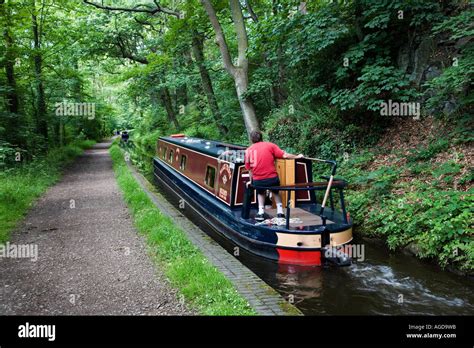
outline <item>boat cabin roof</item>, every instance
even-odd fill
[[[233,156],[227,156],[226,161],[230,157],[232,162],[243,162],[244,157],[243,152],[246,148],[245,146],[217,141],[185,136],[186,135],[177,135],[173,136],[160,137],[159,139],[163,140],[170,143],[202,153],[218,158],[225,152],[229,150],[234,150],[235,152]]]

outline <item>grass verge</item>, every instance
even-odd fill
[[[162,214],[141,188],[128,169],[119,146],[115,144],[110,148],[110,153],[113,160],[116,178],[133,217],[135,226],[140,233],[144,235],[156,261],[163,270],[173,286],[177,288],[188,302],[202,314],[207,315],[252,315],[256,314],[245,299],[238,293],[230,281],[207,260],[197,247],[189,241],[183,231],[176,226],[169,217]]]
[[[63,147],[51,150],[48,154],[29,163],[7,169],[0,172],[0,243],[5,243],[10,238],[10,232],[14,229],[18,222],[26,213],[34,201],[44,193],[46,189],[56,182],[60,178],[62,169],[74,159],[81,154],[85,148],[92,146],[96,142],[88,140],[76,142]]]

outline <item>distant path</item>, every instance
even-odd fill
[[[108,153],[109,142],[96,144],[68,168],[60,182],[50,189],[37,203],[11,238],[10,243],[38,245],[38,260],[34,262],[28,259],[0,258],[0,315],[18,314],[23,315],[79,315],[123,314],[168,315],[193,314],[185,305],[181,304],[175,290],[171,289],[164,275],[157,270],[148,256],[145,243],[135,230],[115,179],[111,159]]]

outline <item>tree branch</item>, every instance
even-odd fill
[[[145,4],[141,4],[137,5],[132,8],[118,7],[102,5],[96,3],[92,1],[86,0],[82,0],[87,4],[91,5],[97,8],[112,11],[130,12],[141,13],[146,13],[152,15],[154,15],[161,12],[166,14],[176,16],[174,17],[180,18],[180,13],[167,8],[161,6],[157,0],[154,0],[155,7],[154,8],[150,6]]]
[[[121,38],[119,37],[117,37],[117,45],[119,48],[123,58],[126,58],[139,63],[143,64],[147,64],[149,63],[147,59],[144,57],[138,57],[134,55],[128,50],[126,49],[125,44]]]
[[[158,31],[154,26],[152,23],[144,21],[141,20],[136,17],[134,17],[134,20],[138,23],[144,26],[148,25],[153,31],[158,32]]]
[[[254,22],[258,22],[258,17],[253,10],[252,6],[250,4],[249,0],[245,0],[245,4],[246,8],[249,13],[250,17]]]

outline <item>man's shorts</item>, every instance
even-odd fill
[[[277,177],[265,179],[257,180],[253,180],[252,182],[253,186],[259,187],[257,186],[267,187],[280,186],[280,181],[278,175]],[[264,194],[266,190],[264,189],[257,189],[257,193],[260,194]],[[274,194],[278,194],[279,190],[271,190]]]

